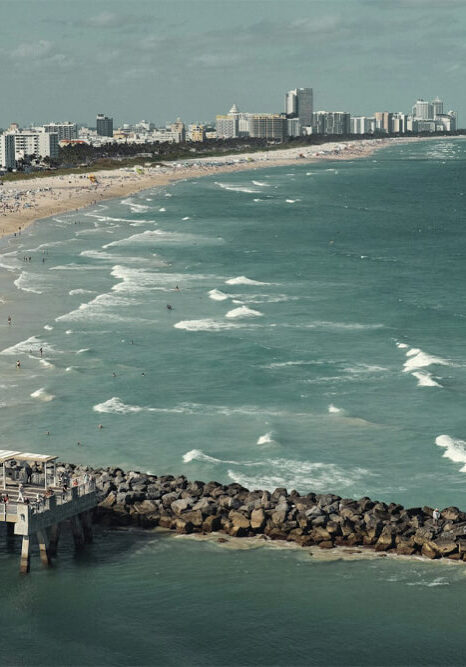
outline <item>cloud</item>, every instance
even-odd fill
[[[103,28],[108,28],[119,27],[122,23],[122,17],[112,12],[107,12],[105,11],[95,16],[89,17],[84,23],[92,27]]]

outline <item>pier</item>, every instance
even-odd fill
[[[51,558],[56,555],[60,531],[63,524],[70,521],[76,548],[80,550],[86,542],[92,542],[92,523],[91,510],[98,504],[94,478],[87,473],[77,476],[72,476],[63,469],[57,468],[57,456],[19,452],[10,450],[0,450],[0,476],[1,490],[0,521],[6,523],[8,535],[22,535],[20,573],[28,573],[30,568],[31,542],[35,535],[37,539],[41,561],[46,566],[51,565]]]

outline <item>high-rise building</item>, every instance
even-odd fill
[[[392,113],[391,126],[390,132],[397,134],[402,134],[406,133],[407,129],[407,115],[401,112]]]
[[[412,108],[412,114],[415,119],[422,120],[428,120],[433,118],[433,109],[431,103],[422,99],[418,99],[416,103]]]
[[[16,166],[15,153],[15,145],[14,134],[6,133],[1,135],[0,136],[0,166],[5,169],[12,169]]]
[[[375,131],[375,117],[357,116],[352,116],[350,119],[350,128],[351,134],[373,134]]]
[[[317,134],[336,135],[346,135],[350,134],[350,114],[347,112],[339,112],[319,111],[312,114],[312,123],[313,133]]]
[[[285,94],[285,113],[288,118],[299,118],[302,127],[311,125],[312,121],[313,105],[313,88],[297,88],[289,91]]]
[[[77,123],[67,122],[62,123],[51,123],[43,125],[43,131],[47,133],[56,133],[58,136],[58,141],[67,140],[72,140],[77,139],[78,135]]]
[[[177,136],[177,143],[185,142],[186,136],[185,126],[182,120],[178,117],[175,122],[171,124],[170,128],[171,132],[175,133]]]
[[[205,134],[205,127],[201,124],[197,123],[189,125],[189,137],[190,141],[195,142],[204,142],[206,137]]]
[[[113,137],[113,118],[108,117],[102,114],[98,114],[96,121],[97,135],[107,137]]]
[[[216,115],[216,128],[217,138],[229,139],[230,138],[237,138],[239,135],[239,123],[240,113],[236,104],[233,105],[227,115]]]
[[[32,130],[20,130],[13,133],[15,145],[15,159],[18,160],[29,156],[33,156],[37,158],[42,158],[46,157],[53,158],[58,158],[58,133],[53,133],[39,132]]]
[[[249,119],[249,136],[257,138],[277,139],[283,141],[287,135],[287,119],[284,115],[278,114],[250,114]]]
[[[392,125],[393,113],[385,111],[383,112],[375,112],[376,127],[376,131],[387,134],[392,132]]]
[[[433,119],[435,119],[439,116],[443,115],[444,111],[443,112],[444,105],[443,101],[439,99],[438,95],[432,102],[431,105],[432,105]]]

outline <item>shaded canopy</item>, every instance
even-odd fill
[[[0,464],[13,459],[17,461],[40,462],[47,462],[56,460],[59,456],[53,456],[45,454],[41,454],[27,453],[11,450],[0,450]]]

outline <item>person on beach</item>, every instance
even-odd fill
[[[441,515],[439,509],[437,508],[435,508],[433,512],[433,521],[434,525],[438,525],[438,521],[439,521]]]
[[[22,503],[24,502],[24,494],[23,496],[24,487],[22,483],[20,483],[18,489],[18,497],[17,502]]]

